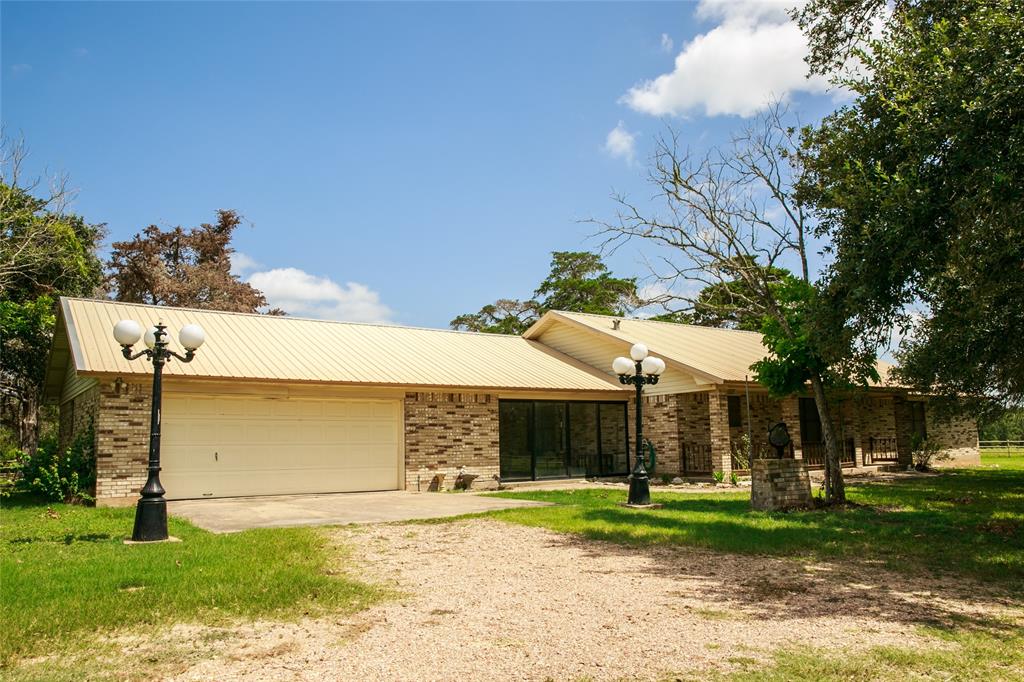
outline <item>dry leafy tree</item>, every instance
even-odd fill
[[[660,295],[652,298],[678,319],[689,315],[716,316],[720,319],[757,319],[770,355],[753,366],[756,377],[778,396],[802,392],[809,382],[821,422],[826,451],[826,497],[833,502],[844,502],[845,496],[837,439],[825,390],[839,383],[864,382],[874,374],[873,354],[853,351],[840,306],[818,294],[808,262],[812,224],[810,211],[792,192],[801,171],[798,127],[789,123],[786,108],[776,104],[723,148],[717,148],[700,157],[679,150],[678,137],[671,132],[659,140],[649,170],[649,182],[656,188],[654,208],[642,208],[620,195],[615,198],[620,207],[616,221],[597,221],[606,249],[614,249],[631,240],[642,240],[654,253],[648,262]]]
[[[152,224],[129,241],[114,242],[108,266],[108,278],[115,300],[160,305],[240,312],[259,312],[268,305],[262,292],[231,273],[231,239],[242,218],[235,212],[230,210],[218,210],[216,223],[205,223],[188,231],[180,226],[165,231]],[[269,314],[284,314],[279,309],[273,309]]]

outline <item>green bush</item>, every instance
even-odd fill
[[[41,443],[33,455],[22,455],[21,477],[16,486],[22,491],[38,495],[55,502],[80,503],[92,501],[96,478],[94,448],[94,432],[91,427],[76,438],[71,446],[61,451],[55,439],[49,439]]]
[[[721,470],[715,470],[712,475],[715,483],[721,483],[724,481],[725,473]]]

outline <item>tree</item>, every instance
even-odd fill
[[[826,391],[835,384],[864,384],[875,375],[873,354],[852,348],[850,328],[845,324],[843,308],[826,304],[810,276],[807,239],[812,226],[806,205],[793,192],[802,172],[797,127],[787,124],[785,108],[777,105],[735,137],[730,145],[698,158],[680,152],[675,134],[660,138],[649,175],[664,210],[647,212],[618,195],[620,210],[616,221],[599,223],[607,239],[605,247],[615,247],[630,239],[641,239],[661,254],[653,276],[666,292],[659,301],[674,311],[698,315],[709,300],[725,299],[723,312],[743,320],[759,319],[769,356],[754,365],[756,377],[776,397],[801,392],[810,383],[825,439],[826,497],[830,502],[844,502],[845,494],[837,441]],[[798,274],[785,273],[791,265]]]
[[[691,310],[670,310],[665,313],[651,317],[652,320],[751,331],[761,331],[763,317],[759,312],[743,302],[756,296],[743,279],[733,279],[706,285],[694,300],[686,304]],[[791,275],[790,271],[784,268],[773,267],[763,275],[766,280],[774,279],[780,282]],[[661,297],[657,297],[647,303],[659,303]]]
[[[635,278],[615,278],[597,254],[586,252],[553,252],[548,275],[535,291],[532,299],[525,301],[514,299],[500,299],[475,313],[461,315],[450,322],[452,329],[494,333],[521,334],[549,309],[612,315],[623,315],[638,303]]]
[[[45,190],[41,178],[24,181],[21,170],[26,151],[23,142],[4,138],[0,144],[0,350],[0,419],[4,428],[12,432],[20,449],[34,452],[39,440],[39,412],[41,391],[55,319],[55,301],[60,295],[87,296],[94,294],[102,279],[101,263],[96,253],[105,226],[90,224],[65,209],[71,197],[63,177],[51,178]]]
[[[819,207],[819,233],[834,242],[835,261],[828,274],[829,286],[845,292],[865,344],[885,339],[894,326],[906,334],[899,350],[897,377],[919,390],[978,408],[1024,402],[1024,345],[1014,342],[1024,336],[1024,142],[1024,7],[1013,0],[948,0],[899,3],[880,39],[856,47],[866,68],[842,82],[857,95],[854,102],[830,115],[805,139],[807,172],[800,185],[801,198]],[[849,17],[832,7],[837,2],[812,2],[804,11],[806,21],[822,30],[809,36],[823,56],[834,51],[831,43],[816,36],[832,35]]]
[[[451,328],[458,330],[490,333],[511,334],[522,334],[539,316],[539,304],[534,300],[523,301],[516,299],[499,299],[495,303],[486,305],[476,313],[464,314],[457,317],[450,322]]]
[[[262,292],[231,273],[231,237],[242,218],[232,210],[218,210],[216,222],[188,230],[178,227],[165,231],[152,224],[130,240],[113,243],[108,269],[115,300],[148,304],[242,312],[258,312],[268,304]],[[276,308],[271,314],[282,314]]]

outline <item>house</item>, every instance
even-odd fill
[[[765,453],[767,426],[784,419],[793,437],[791,455],[822,466],[820,427],[812,401],[798,397],[776,401],[748,377],[750,364],[764,355],[759,334],[577,313],[549,312],[521,337],[139,305],[100,300],[63,298],[45,384],[45,398],[60,405],[60,434],[65,444],[81,433],[94,433],[97,464],[97,501],[105,505],[133,503],[146,477],[152,367],[147,361],[126,361],[110,332],[119,319],[134,319],[146,326],[163,321],[177,350],[176,331],[189,322],[203,326],[208,340],[190,364],[172,361],[164,369],[162,423],[162,479],[168,499],[400,489],[423,490],[441,473],[449,486],[460,472],[478,475],[475,486],[493,487],[501,480],[626,475],[631,460],[632,388],[621,385],[610,369],[612,359],[641,341],[668,364],[660,382],[645,391],[644,430],[658,450],[658,475],[706,476],[747,466],[739,443],[749,433],[755,454]],[[883,384],[835,405],[846,464],[860,468],[908,464],[913,433],[941,441],[959,463],[978,461],[977,430],[969,419],[940,422],[932,417],[925,399]]]

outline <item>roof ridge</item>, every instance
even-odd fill
[[[416,330],[456,334],[485,336],[493,338],[518,339],[526,340],[521,335],[471,331],[407,325],[392,323],[357,322],[287,315],[282,316],[211,309],[159,305],[120,301],[105,298],[101,299],[84,297],[61,296],[62,300],[120,305],[150,309],[156,309],[251,317],[266,319],[301,321],[358,326]]]
[[[721,332],[730,332],[763,336],[760,332],[745,330],[720,327],[711,327],[702,325],[671,322],[646,318],[609,315],[596,313],[556,310],[551,311],[559,314],[587,316],[608,319],[614,319],[626,321],[633,321],[682,327]]]

